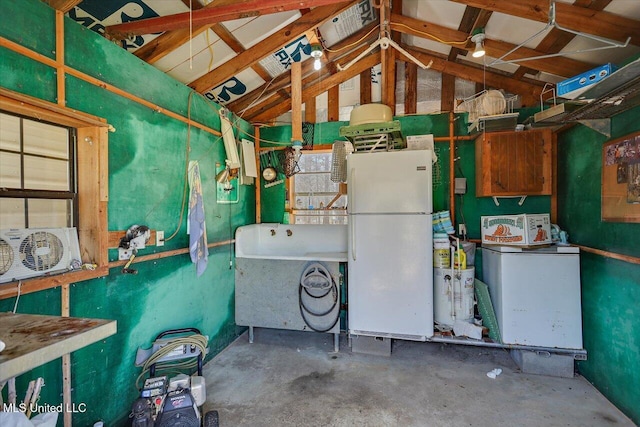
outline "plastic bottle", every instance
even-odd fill
[[[462,248],[459,248],[455,251],[454,256],[454,268],[457,269],[466,269],[466,254]]]

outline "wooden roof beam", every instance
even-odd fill
[[[540,93],[543,87],[543,83],[537,84],[522,80],[518,80],[511,77],[470,65],[448,61],[438,54],[419,48],[406,45],[401,46],[421,61],[427,63],[433,61],[431,69],[443,73],[452,75],[467,80],[477,82],[486,82],[487,86],[504,89],[509,92],[520,95],[525,106],[531,106],[538,102]],[[403,57],[406,62],[409,59]]]
[[[192,82],[188,84],[198,92],[204,93],[222,83],[276,51],[290,41],[295,39],[352,6],[348,1],[336,4],[318,7],[268,37],[215,69]]]
[[[565,47],[575,38],[574,34],[563,31],[553,27],[549,32],[539,43],[536,47],[536,50],[550,54],[558,53]],[[592,2],[592,0],[577,0],[572,4],[579,6],[596,10],[603,10],[612,0],[599,0],[596,2]],[[521,66],[512,74],[516,78],[521,78],[526,74],[532,72],[532,69],[526,66]]]
[[[405,16],[392,14],[391,17],[391,27],[404,33],[420,37],[427,38],[426,33],[447,41],[463,41],[468,39],[468,34],[463,32]],[[528,66],[534,69],[565,77],[569,77],[581,72],[591,69],[594,65],[564,57],[554,57],[556,58],[541,59],[528,61]],[[517,46],[514,44],[497,40],[485,39],[484,44],[487,55],[497,58],[503,55]],[[546,53],[523,47],[510,54],[508,59],[517,59],[543,55]],[[463,45],[455,45],[461,49],[467,50],[467,47]]]
[[[572,30],[622,42],[626,41],[631,36],[631,43],[640,47],[640,21],[602,11],[594,10],[562,2],[556,2],[556,20],[559,25]],[[489,10],[545,23],[549,21],[549,13],[548,2],[542,2],[538,0],[512,0],[506,1],[484,0],[452,0],[452,1],[470,6]]]
[[[125,39],[134,35],[151,34],[159,32],[204,25],[276,13],[304,8],[317,7],[343,2],[345,0],[248,0],[222,6],[215,4],[211,7],[172,15],[137,20],[105,27],[105,32],[110,38],[119,39]]]

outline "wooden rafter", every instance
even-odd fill
[[[495,72],[484,70],[480,67],[473,64],[456,63],[448,61],[440,55],[423,49],[406,45],[402,45],[407,51],[423,62],[433,61],[431,69],[458,77],[466,80],[483,83],[490,87],[502,88],[511,93],[520,95],[523,101],[523,105],[530,106],[538,102],[539,96],[543,86],[543,82],[535,83],[524,80],[518,80],[506,75]]]
[[[380,55],[371,55],[364,58],[346,70],[334,74],[325,79],[319,81],[310,86],[303,89],[303,102],[316,97],[331,88],[344,82],[366,70],[380,63]],[[291,100],[279,103],[272,108],[252,117],[248,118],[255,122],[265,122],[281,115],[285,113],[291,109]]]
[[[152,64],[189,41],[189,39],[198,35],[209,29],[211,25],[195,26],[191,31],[187,28],[170,31],[165,32],[156,38],[145,44],[139,49],[134,52],[135,55],[148,63]],[[234,4],[238,0],[216,0],[214,5],[218,6]],[[213,7],[213,2],[203,7],[203,9]]]
[[[602,11],[593,10],[557,1],[555,4],[556,8],[556,21],[562,26],[572,30],[622,42],[631,36],[631,43],[640,47],[640,21]],[[506,1],[484,0],[451,0],[455,2],[540,22],[548,22],[548,3],[535,0],[512,0]]]
[[[258,16],[311,7],[318,7],[338,3],[345,0],[247,0],[229,5],[219,6],[215,4],[211,7],[194,11],[165,16],[144,19],[108,26],[104,30],[109,37],[116,39],[124,39],[134,35],[151,34],[164,31],[174,30],[191,26],[199,26],[245,18]]]
[[[391,27],[396,29],[404,33],[425,38],[429,38],[424,34],[427,33],[447,41],[463,41],[468,38],[468,34],[464,32],[452,29],[405,16],[392,14],[391,19]],[[563,57],[556,58],[542,59],[529,61],[529,66],[539,70],[565,77],[569,77],[581,72],[588,70],[593,67],[593,65],[572,59]],[[517,46],[514,44],[497,40],[485,39],[484,44],[487,55],[498,58]],[[531,49],[522,47],[509,56],[509,59],[522,58],[543,55],[546,53]]]
[[[238,114],[256,101],[258,97],[267,98],[277,91],[281,91],[285,88],[289,86],[291,82],[289,73],[283,73],[271,81],[267,80],[264,84],[227,105],[228,108]],[[362,39],[376,25],[372,23],[368,25],[352,35],[337,43],[325,52],[326,64],[334,63],[338,59],[342,58],[350,52],[343,49],[360,40],[362,44],[367,43],[369,39]],[[303,76],[307,76],[312,70],[312,65],[311,61],[304,61],[303,66]],[[334,73],[338,70],[331,67],[325,67]],[[285,96],[280,92],[284,100],[289,96]],[[358,54],[361,51],[357,50]]]
[[[244,51],[214,70],[188,84],[198,92],[203,93],[215,87],[279,49],[289,41],[320,25],[350,7],[352,3],[342,3],[326,6],[317,7],[310,12],[302,16],[294,22],[277,31],[261,42]]]
[[[550,54],[558,53],[572,41],[576,35],[554,28],[540,41],[540,43],[536,46],[536,50]],[[576,0],[573,5],[589,8],[593,10],[603,10],[612,0],[602,0],[594,2],[591,0]],[[529,73],[535,70],[527,66],[521,66],[512,74],[516,78],[520,78]]]
[[[231,111],[241,112],[246,115],[242,117],[250,118],[263,112],[283,102],[290,101],[288,96],[290,81],[288,73],[284,73],[288,78],[282,82],[287,84],[280,89],[287,92],[287,96],[281,96],[280,93],[276,94],[272,93],[264,95],[263,93],[260,101],[245,110],[235,110],[230,107]],[[303,75],[305,76],[303,80],[303,90],[317,83],[325,80],[330,76],[337,73],[330,70],[329,67],[325,67],[319,72],[311,72],[312,68],[312,61],[305,61],[303,64]],[[350,61],[364,51],[367,46],[361,46],[340,57],[346,62]],[[379,54],[375,54],[379,58]]]

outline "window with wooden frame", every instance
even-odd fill
[[[292,177],[291,187],[291,211],[293,215],[293,222],[297,224],[347,224],[346,208],[347,204],[346,185],[331,181],[332,152],[328,151],[315,151],[313,152],[303,152],[298,163],[300,171]]]
[[[77,192],[75,182],[75,129],[32,120],[0,111],[0,189],[0,229],[19,228],[56,228],[77,226]]]
[[[67,283],[72,283],[108,274],[108,242],[107,219],[108,187],[108,125],[105,120],[39,99],[0,88],[0,108],[3,112],[2,121],[2,132],[20,132],[20,139],[15,137],[2,138],[10,140],[2,143],[2,166],[0,192],[2,227],[20,228],[63,227],[76,226],[78,233],[82,263],[98,265],[95,270],[81,270],[54,276],[26,279],[22,285],[22,293],[31,292]],[[15,294],[15,288],[10,283],[0,285],[0,298]],[[28,133],[55,135],[51,140],[42,141]],[[13,131],[4,128],[5,123],[13,127]],[[75,134],[76,144],[68,140]],[[11,166],[12,171],[6,171],[4,166]]]

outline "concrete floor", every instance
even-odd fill
[[[393,342],[392,357],[351,353],[345,336],[341,336],[341,351],[333,353],[333,337],[327,334],[262,329],[256,328],[254,344],[249,344],[246,333],[204,367],[208,395],[204,410],[218,409],[220,417],[220,426],[526,426],[631,426],[635,425],[580,376],[570,379],[520,373],[506,350],[433,343],[420,343],[397,340]],[[488,378],[485,373],[499,367],[504,371],[495,379]]]

